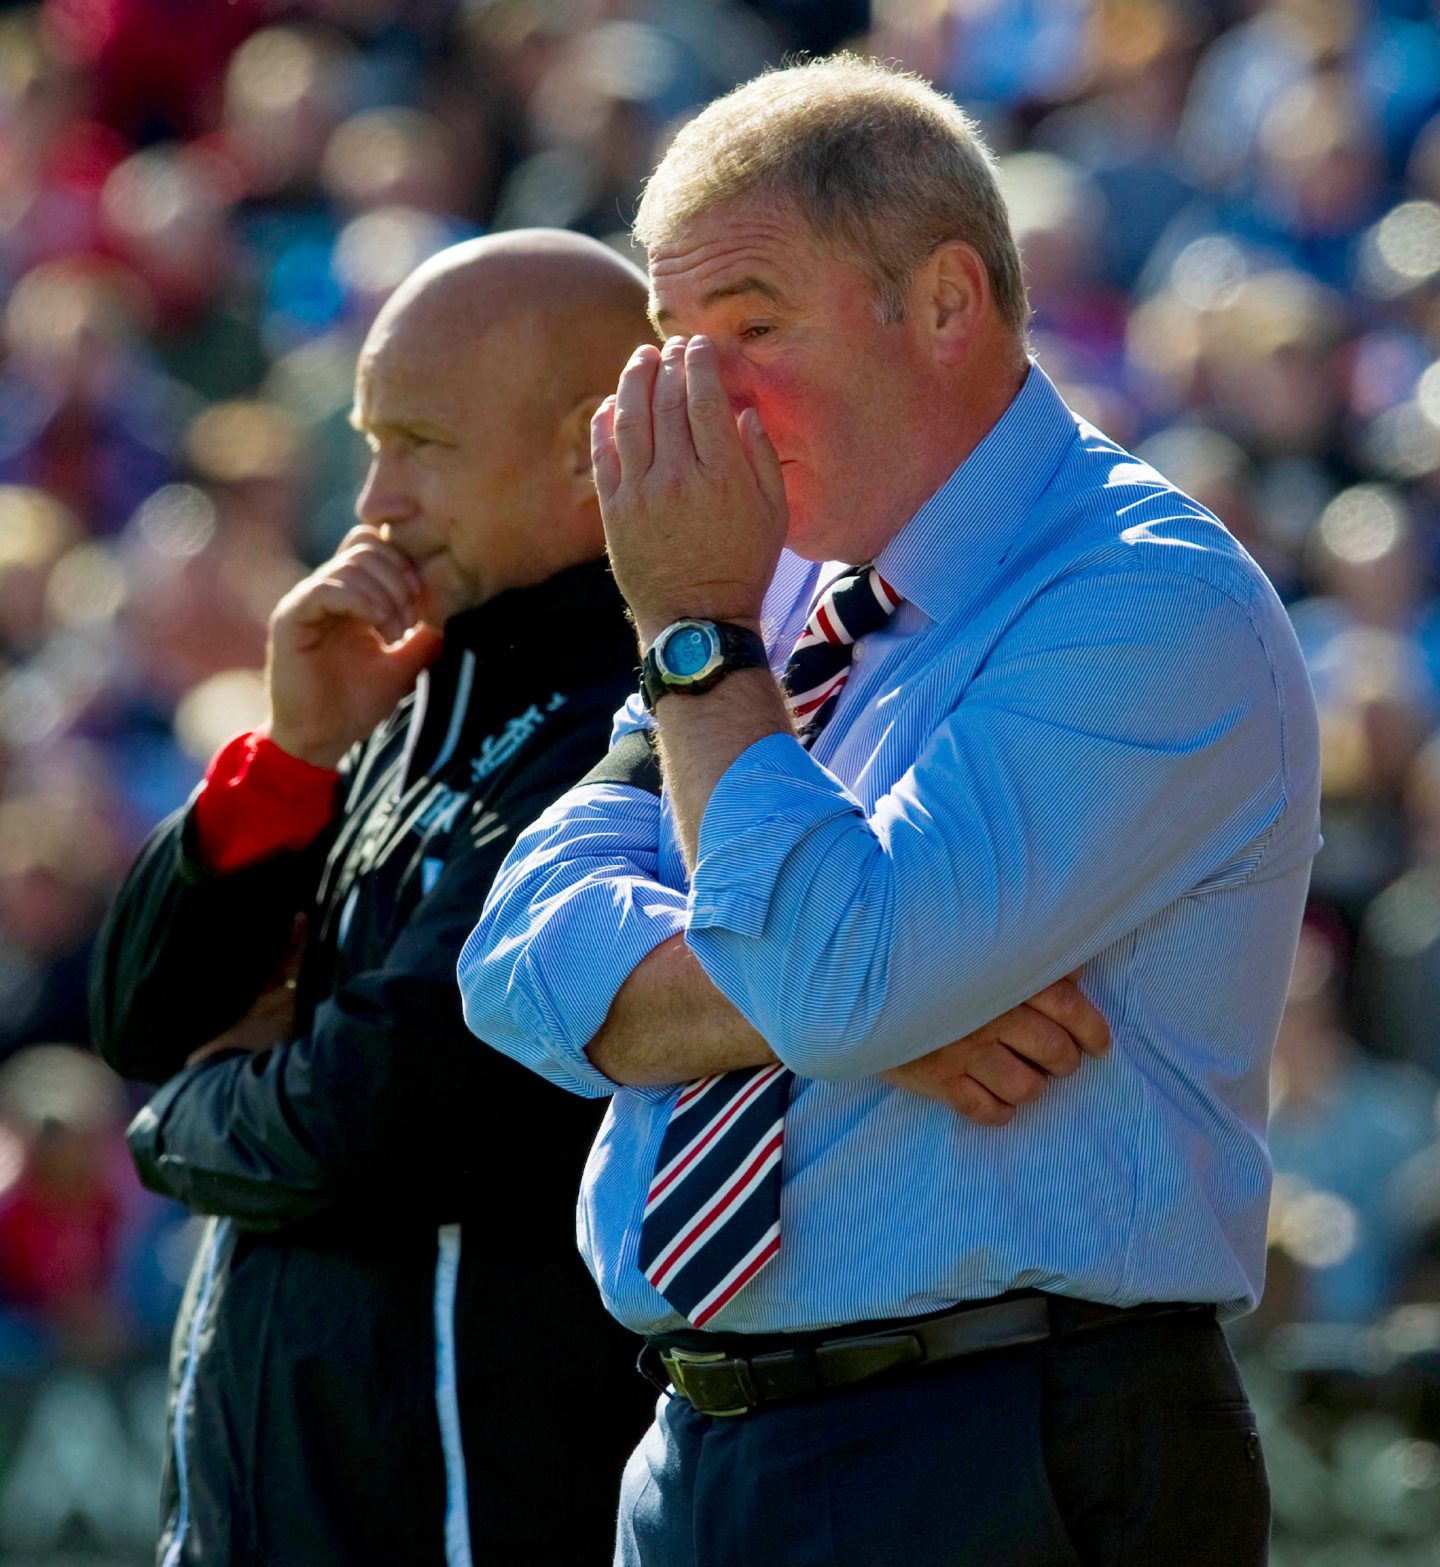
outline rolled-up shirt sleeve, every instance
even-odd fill
[[[687,940],[713,981],[798,1075],[834,1081],[874,1074],[958,1039],[1024,1000],[1213,877],[1265,874],[1271,833],[1288,800],[1285,718],[1272,653],[1250,605],[1187,573],[1118,568],[1130,580],[1097,582],[1092,571],[1059,582],[1013,626],[920,749],[916,762],[870,811],[791,736],[768,736],[742,753],[716,786],[703,817]],[[1313,854],[1313,836],[1292,852]]]
[[[520,835],[492,885],[480,919],[459,955],[458,974],[467,1025],[483,1040],[564,1089],[593,1098],[615,1093],[617,1085],[590,1062],[585,1048],[603,1024],[623,981],[654,947],[685,929],[686,894],[661,884],[658,875],[661,800],[657,795],[625,784],[586,783],[574,788]],[[626,1091],[661,1098],[672,1090],[635,1088]]]

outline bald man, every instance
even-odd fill
[[[480,240],[449,250],[416,272],[383,308],[360,355],[354,419],[372,451],[355,527],[334,556],[282,600],[269,626],[269,723],[223,747],[189,807],[156,831],[124,885],[100,939],[92,985],[95,1038],[124,1075],[164,1084],[132,1125],[130,1143],[144,1183],[210,1216],[175,1335],[160,1563],[331,1567],[607,1563],[620,1472],[654,1398],[633,1370],[636,1342],[607,1319],[574,1251],[574,1198],[595,1112],[473,1041],[463,1023],[454,960],[513,837],[604,753],[612,713],[634,685],[634,644],[608,571],[588,457],[590,417],[647,328],[643,278],[597,242],[538,230]]]

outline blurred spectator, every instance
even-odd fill
[[[1334,450],[1344,409],[1343,363],[1337,353],[1344,341],[1345,320],[1340,300],[1299,271],[1268,269],[1243,278],[1205,301],[1193,398],[1225,429],[1261,457],[1320,456]]]
[[[1106,205],[1106,221],[1099,237],[1100,255],[1107,280],[1116,287],[1132,288],[1164,231],[1197,196],[1196,174],[1176,152],[1176,130],[1200,32],[1199,16],[1174,0],[1135,0],[1096,5],[1089,22],[1090,79],[1085,93],[1046,116],[1036,127],[1032,144],[1068,157],[1087,170]]]
[[[1406,778],[1403,801],[1411,851],[1409,867],[1371,903],[1363,924],[1357,956],[1356,1013],[1367,1042],[1386,1055],[1421,1066],[1440,1079],[1440,737],[1432,736],[1414,761]]]
[[[234,569],[246,577],[264,618],[276,599],[295,579],[294,549],[301,530],[300,506],[304,456],[293,427],[280,409],[264,401],[239,399],[210,406],[191,423],[181,447],[190,476],[208,492],[216,508],[216,532],[243,562]]]
[[[1107,209],[1098,187],[1082,169],[1052,154],[1029,151],[1011,155],[1001,162],[1001,183],[1024,260],[1027,287],[1033,312],[1032,331],[1040,337],[1058,339],[1071,363],[1084,365],[1084,379],[1114,386],[1120,382],[1123,365],[1127,300],[1102,277],[1100,238],[1106,227]]]
[[[537,222],[575,226],[622,246],[635,197],[671,127],[720,91],[791,52],[853,46],[902,60],[958,94],[999,152],[1034,304],[1033,348],[1076,408],[1215,511],[1262,565],[1293,612],[1323,711],[1326,845],[1313,872],[1316,896],[1357,937],[1353,1029],[1338,1014],[1335,935],[1321,982],[1298,974],[1277,1063],[1275,1282],[1252,1341],[1297,1313],[1357,1321],[1392,1300],[1410,1241],[1393,1199],[1398,1179],[1428,1248],[1403,1288],[1440,1302],[1440,1159],[1429,1120],[1440,1051],[1440,33],[1424,0],[697,0],[44,0],[0,9],[0,1034],[0,1055],[22,1065],[38,1042],[84,1040],[84,954],[121,857],[190,790],[215,740],[254,721],[265,616],[305,563],[327,555],[350,524],[365,451],[348,423],[355,352],[381,301],[424,257],[470,233]],[[107,1232],[107,1287],[126,1336],[168,1319],[182,1239],[167,1212],[137,1205]],[[0,1186],[13,1181],[23,1135],[8,1120],[0,1137]],[[1370,1534],[1345,1559],[1370,1567],[1395,1559]],[[1285,1529],[1307,1511],[1276,1467]],[[39,1332],[14,1303],[0,1331]]]
[[[237,234],[250,266],[265,287],[261,334],[272,355],[328,328],[342,309],[343,298],[330,270],[331,250],[339,224],[321,189],[321,168],[328,140],[360,94],[360,60],[354,48],[339,31],[312,26],[279,26],[255,32],[233,56],[226,75],[222,127],[212,146],[233,168],[241,192],[236,211]]]
[[[476,185],[486,183],[487,170],[476,169],[474,157],[462,162],[459,148],[442,122],[413,109],[383,108],[358,113],[343,122],[328,139],[322,159],[321,178],[325,190],[341,208],[355,213],[383,206],[402,206],[444,218],[469,208]]]
[[[1344,490],[1324,509],[1310,543],[1307,577],[1318,591],[1293,606],[1292,616],[1315,688],[1320,712],[1323,757],[1322,850],[1313,870],[1313,889],[1358,921],[1366,904],[1399,869],[1405,857],[1404,825],[1398,807],[1405,772],[1440,710],[1424,639],[1426,606],[1414,531],[1403,496],[1385,486],[1363,485]]]
[[[71,513],[41,490],[16,486],[0,486],[0,669],[38,651],[46,629],[46,599],[50,575],[58,559],[77,541],[81,529]]]
[[[1253,215],[1230,213],[1232,226],[1241,233],[1248,231],[1257,247],[1272,251],[1333,287],[1344,287],[1352,272],[1354,245],[1363,225],[1374,216],[1385,189],[1377,128],[1358,103],[1352,85],[1344,76],[1331,72],[1308,77],[1291,86],[1268,110],[1261,124]]]
[[[62,502],[93,532],[114,532],[142,498],[167,476],[182,409],[172,384],[150,363],[141,338],[140,302],[125,273],[77,262],[54,261],[33,268],[14,289],[3,322],[10,355],[0,373],[0,481],[35,485]]]
[[[1353,0],[1262,0],[1254,15],[1218,35],[1199,60],[1179,134],[1184,154],[1206,183],[1217,189],[1241,189],[1254,164],[1262,127],[1270,108],[1312,69],[1344,57],[1355,39],[1358,9]]]
[[[299,569],[274,547],[280,540],[222,531],[216,500],[205,490],[191,484],[172,484],[155,491],[136,513],[122,540],[129,587],[121,613],[123,631],[133,664],[130,680],[168,713],[192,685],[224,669],[258,666],[263,659],[265,619],[280,593],[300,577]]]
[[[125,1325],[115,1287],[123,1262],[120,1243],[128,1182],[123,1137],[126,1104],[118,1083],[91,1057],[65,1046],[32,1047],[0,1069],[0,1308],[32,1325],[69,1357],[90,1361],[112,1358],[123,1347]]]
[[[45,0],[41,16],[45,37],[66,67],[87,81],[97,118],[139,142],[200,133],[211,125],[224,64],[237,45],[258,24],[263,10],[261,0]]]
[[[207,400],[237,395],[254,387],[266,365],[248,285],[237,267],[230,209],[239,191],[235,173],[225,161],[200,149],[161,145],[136,154],[117,166],[106,179],[101,198],[101,218],[106,241],[144,284],[152,345],[162,369]]]
[[[1407,1161],[1434,1141],[1437,1082],[1414,1068],[1370,1058],[1344,1031],[1339,1012],[1341,936],[1313,917],[1304,927],[1276,1049],[1269,1134],[1276,1181],[1271,1220],[1271,1243],[1289,1262],[1290,1299],[1271,1295],[1265,1313],[1307,1321],[1370,1322],[1393,1303],[1414,1237],[1408,1232],[1395,1178]]]
[[[53,1038],[83,1042],[89,1038],[86,989],[90,945],[108,894],[119,871],[122,852],[113,812],[89,778],[51,767],[44,779],[44,793],[12,794],[0,803],[0,1057],[21,1045]]]

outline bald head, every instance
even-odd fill
[[[611,391],[629,351],[654,337],[647,316],[647,285],[640,270],[601,242],[562,230],[526,229],[492,235],[450,247],[417,268],[385,303],[368,336],[363,356],[374,354],[400,333],[412,339],[417,351],[434,354],[438,361],[467,356],[482,370],[487,357],[504,356],[512,394],[536,395],[548,402],[569,402],[598,389],[602,396]]]
[[[512,231],[453,246],[419,267],[386,302],[366,338],[357,373],[355,422],[368,438],[374,461],[356,511],[422,564],[443,534],[452,577],[438,619],[510,587],[541,581],[564,567],[603,554],[603,535],[589,472],[589,417],[600,400],[611,392],[633,347],[651,340],[645,279],[639,270],[600,242],[560,230]]]

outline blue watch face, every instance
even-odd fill
[[[685,627],[675,632],[665,643],[663,651],[664,664],[672,674],[682,677],[691,677],[703,670],[711,655],[711,638],[700,627]]]

